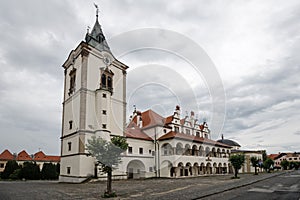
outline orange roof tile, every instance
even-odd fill
[[[60,162],[60,156],[46,156],[47,160],[44,161],[56,162]]]
[[[21,161],[32,161],[33,160],[28,153],[24,150],[20,152],[17,157],[16,160]]]
[[[3,151],[0,155],[0,160],[13,160],[14,158],[13,154],[8,150],[7,149]]]
[[[196,136],[188,135],[181,133],[177,133],[173,131],[170,131],[170,132],[160,137],[158,140],[164,140],[176,138],[192,141],[196,142],[201,143],[209,144],[217,146],[227,147],[231,148],[232,147],[225,144],[218,142],[209,139]]]
[[[272,154],[268,155],[268,159],[269,158],[273,160],[275,160],[278,156],[280,154]]]
[[[164,123],[164,118],[152,110],[150,109],[141,113],[141,117],[143,122],[143,128],[155,125],[162,125],[163,127]],[[136,124],[137,124],[137,116],[135,116],[132,121]]]
[[[153,139],[146,134],[139,128],[127,128],[125,132],[125,136],[129,138],[139,139],[143,140],[147,140],[152,141]]]
[[[45,161],[52,162],[60,162],[60,156],[50,156],[46,155],[41,151],[40,151],[35,154],[34,155],[34,160],[37,161],[42,161],[47,162]]]
[[[166,117],[165,120],[165,125],[166,125],[172,122],[173,118],[173,115]]]

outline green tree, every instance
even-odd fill
[[[298,170],[300,166],[300,162],[294,162],[295,166],[295,170]]]
[[[274,165],[274,161],[272,159],[268,158],[263,162],[264,167],[267,171],[269,173],[273,165]]]
[[[45,163],[44,162],[43,167],[41,171],[41,179],[48,180],[52,180],[57,179],[57,176],[56,165],[55,165],[51,163]]]
[[[266,150],[263,150],[262,154],[263,162],[268,158],[267,155]]]
[[[24,162],[23,165],[22,170],[21,168],[20,174],[21,178],[32,180],[36,180],[40,179],[40,169],[38,165],[34,162]]]
[[[56,164],[56,168],[57,176],[56,178],[57,180],[60,174],[60,163],[58,163]]]
[[[11,175],[10,173],[9,179],[11,179],[16,180],[22,178],[20,176],[21,168],[15,170],[14,171]]]
[[[236,179],[238,174],[239,168],[240,170],[243,165],[245,161],[245,157],[244,154],[233,154],[235,155],[231,155],[229,158],[229,160],[234,168],[234,176]]]
[[[287,170],[288,165],[289,167],[289,162],[287,160],[283,160],[280,164],[283,169],[286,170]]]
[[[259,159],[256,157],[251,157],[250,160],[252,165],[255,169],[255,175],[258,175],[257,170],[257,168],[259,163]]]
[[[12,160],[7,162],[4,170],[2,174],[1,173],[1,178],[4,179],[8,179],[11,174],[16,170],[20,168],[20,167],[15,160]]]
[[[104,194],[104,196],[110,197],[115,195],[112,191],[112,172],[115,166],[116,167],[121,161],[121,153],[127,150],[128,146],[128,144],[125,138],[119,136],[115,136],[111,138],[111,141],[107,141],[99,137],[97,139],[94,135],[92,138],[88,140],[88,144],[86,145],[87,149],[87,150],[91,156],[95,157],[101,168],[103,172],[107,173],[107,189]]]

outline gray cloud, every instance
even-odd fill
[[[218,68],[226,90],[226,119],[223,131],[226,137],[238,140],[247,148],[266,148],[268,152],[289,151],[299,151],[299,146],[293,141],[299,141],[298,127],[294,122],[300,119],[300,88],[298,75],[300,71],[298,51],[300,53],[299,31],[300,3],[296,1],[234,1],[224,3],[220,1],[175,1],[171,4],[167,1],[126,1],[115,0],[101,2],[100,11],[100,22],[107,38],[112,38],[118,34],[135,29],[152,27],[165,28],[185,35],[201,45],[206,51]],[[95,19],[93,1],[76,2],[70,1],[61,1],[41,2],[36,0],[24,1],[0,1],[0,71],[0,114],[1,140],[0,149],[8,148],[15,152],[25,149],[33,153],[42,147],[46,153],[59,153],[63,72],[61,65],[69,54],[84,37],[87,25],[92,26]],[[165,53],[154,51],[135,52],[119,59],[131,67],[128,73],[128,97],[133,94],[129,100],[128,112],[135,103],[142,111],[153,107],[163,115],[172,114],[175,104],[181,104],[182,112],[193,110],[202,118],[209,118],[213,114],[211,99],[204,77],[189,75],[190,67],[180,58],[175,58]],[[118,41],[117,44],[112,44],[111,49],[117,54],[122,45],[130,48],[134,39],[147,40],[141,35],[136,38]],[[182,48],[188,53],[193,50],[183,45],[176,47],[171,37],[165,41],[159,40],[148,41],[149,45],[154,46],[164,41],[169,48]],[[289,130],[283,141],[278,141],[284,127]],[[146,82],[155,82],[160,84],[146,85],[133,93],[136,88]]]

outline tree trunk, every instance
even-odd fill
[[[255,175],[258,175],[257,171],[257,167],[255,165]]]
[[[112,194],[112,170],[110,170],[112,169],[108,170],[107,175],[107,194],[110,194],[108,195]]]
[[[235,178],[237,178],[238,173],[238,169],[236,167],[235,169]]]

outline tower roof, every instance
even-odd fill
[[[91,33],[87,32],[85,39],[87,44],[88,44],[101,51],[105,50],[106,51],[110,52],[110,49],[107,43],[104,35],[102,31],[101,26],[98,20],[98,7],[96,4],[95,6],[97,10],[96,13],[96,21],[92,30]]]

